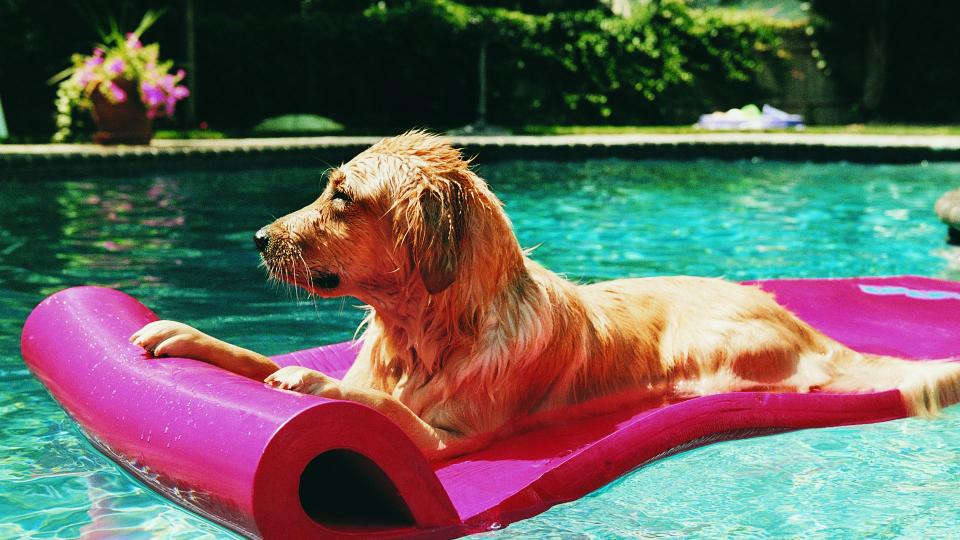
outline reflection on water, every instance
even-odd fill
[[[69,273],[91,270],[98,272],[116,272],[123,275],[123,279],[103,284],[111,287],[124,288],[143,283],[159,283],[163,279],[150,271],[159,261],[148,253],[161,253],[172,250],[186,221],[185,212],[176,205],[182,198],[177,181],[164,178],[152,179],[144,194],[141,185],[135,189],[128,185],[114,186],[109,183],[79,182],[65,184],[63,192],[56,198],[61,215],[68,218],[60,229],[60,236],[65,244],[82,249],[57,255],[65,267],[61,271]],[[144,256],[137,257],[133,253],[134,249]]]
[[[354,299],[299,303],[265,283],[250,235],[262,225],[313,200],[321,183],[318,170],[280,169],[239,173],[190,173],[112,180],[79,178],[43,183],[0,182],[0,495],[0,537],[223,538],[233,534],[171,504],[141,486],[89,446],[19,360],[19,332],[27,313],[42,297],[67,286],[96,284],[120,288],[144,301],[164,317],[182,320],[243,346],[271,354],[350,338],[361,315]],[[606,160],[577,163],[504,162],[480,167],[504,201],[524,246],[537,246],[534,258],[580,282],[641,275],[690,274],[742,278],[915,274],[960,279],[960,250],[943,245],[944,232],[930,208],[960,170],[960,165],[884,166],[692,162],[637,162]],[[585,499],[562,506],[490,536],[553,538],[796,536],[950,536],[960,518],[960,410],[951,410],[947,419],[934,422],[909,421],[796,433],[710,446],[658,462]]]
[[[960,407],[953,407],[945,418],[934,421],[911,419],[864,426],[810,430],[704,447],[651,464],[579,501],[555,507],[536,518],[509,526],[504,532],[480,537],[499,538],[798,538],[956,538],[960,498]]]

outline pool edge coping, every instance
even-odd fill
[[[513,159],[572,160],[614,158],[643,159],[711,159],[730,160],[753,159],[792,161],[841,161],[867,163],[917,163],[925,161],[960,161],[960,135],[863,135],[787,133],[704,133],[687,134],[635,134],[524,136],[451,136],[449,140],[483,162]],[[40,179],[80,173],[110,175],[190,169],[253,168],[267,166],[314,166],[321,168],[347,160],[381,137],[307,137],[244,139],[158,139],[147,145],[102,146],[93,144],[0,144],[0,179]]]

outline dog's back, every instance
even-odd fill
[[[596,337],[594,352],[571,395],[600,395],[627,381],[636,387],[660,388],[679,397],[748,390],[805,392],[813,390],[857,392],[898,388],[903,394],[905,406],[911,415],[934,415],[940,407],[960,401],[960,363],[939,361],[919,362],[857,353],[810,327],[757,287],[737,284],[718,279],[679,276],[615,280],[580,287]]]

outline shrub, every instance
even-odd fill
[[[291,114],[267,119],[254,126],[253,132],[264,135],[287,134],[316,134],[336,133],[344,131],[344,126],[331,119],[317,115],[303,114]]]
[[[778,31],[788,24],[756,13],[727,10],[695,10],[680,0],[664,0],[639,5],[629,17],[616,16],[600,3],[589,9],[571,9],[537,14],[501,7],[472,6],[449,0],[406,0],[373,4],[364,11],[365,18],[377,25],[380,42],[365,45],[373,50],[387,42],[395,44],[416,29],[417,43],[404,50],[412,64],[430,63],[429,53],[454,43],[461,59],[456,69],[467,70],[462,91],[473,97],[472,59],[481,43],[488,43],[492,120],[509,123],[512,118],[524,118],[540,122],[631,122],[676,120],[719,104],[725,107],[760,97],[762,92],[757,75],[777,60]],[[403,74],[391,73],[393,79]]]

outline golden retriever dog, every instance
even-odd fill
[[[435,135],[414,131],[378,142],[328,175],[328,184],[315,202],[262,228],[254,237],[270,275],[322,297],[354,296],[369,305],[358,357],[342,381],[302,367],[281,368],[263,355],[217,340],[184,324],[168,321],[150,322],[130,339],[155,355],[194,357],[280,388],[367,404],[399,424],[429,459],[439,459],[478,448],[497,435],[578,406],[597,412],[638,400],[658,402],[731,391],[854,392],[898,388],[910,414],[929,415],[960,399],[960,363],[916,362],[856,353],[810,327],[757,288],[709,278],[679,277],[624,279],[579,286],[533,262],[518,244],[501,203],[457,150]]]

